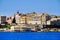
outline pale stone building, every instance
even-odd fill
[[[42,26],[43,25],[47,25],[47,21],[51,19],[49,15],[48,14],[40,13],[41,14],[40,18]]]
[[[19,24],[25,24],[26,22],[26,15],[18,12],[15,14],[16,23]]]
[[[47,21],[47,25],[60,25],[60,18],[50,18],[52,19]]]
[[[23,14],[18,12],[16,13],[9,18],[11,20],[6,20],[9,22],[7,23],[12,23],[13,19],[15,18],[16,23],[19,24],[42,24],[46,25],[48,23],[46,21],[50,19],[49,17],[51,17],[47,14],[41,13],[30,12],[32,13]]]
[[[12,18],[11,17],[7,17],[6,22],[8,22],[10,25],[12,22]]]
[[[20,18],[21,25],[22,24],[26,24],[27,23],[26,16],[25,14],[22,14]]]
[[[39,15],[38,15],[34,12],[30,12],[32,13],[28,13],[27,16],[27,24],[41,24],[40,18],[41,19]]]
[[[20,21],[21,15],[18,13],[16,13],[15,16],[16,23],[19,24],[21,23],[21,19]]]

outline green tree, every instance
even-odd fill
[[[0,25],[0,28],[10,28],[12,26],[7,22],[5,22],[5,25]]]
[[[15,17],[14,16],[12,23],[16,23]]]

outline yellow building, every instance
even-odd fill
[[[41,24],[40,18],[41,19],[39,15],[38,15],[34,12],[30,12],[32,13],[28,13],[27,16],[27,24]]]
[[[12,22],[12,21],[11,17],[7,17],[6,22],[8,22],[10,25]]]
[[[22,24],[28,23],[25,21],[27,21],[26,19],[26,15],[24,13],[22,16],[21,14],[20,21]]]
[[[49,21],[51,20],[47,21],[47,25],[51,25],[51,21]]]
[[[19,24],[46,24],[46,22],[49,18],[49,15],[48,14],[40,13],[36,14],[38,13],[33,12],[25,14],[22,14],[18,12],[16,13],[15,14],[11,16],[11,20],[9,17],[9,20],[7,20],[8,23],[12,23],[14,17],[15,17],[16,23]]]
[[[18,24],[22,24],[26,23],[26,15],[24,14],[22,14],[18,12],[15,14],[16,23]]]

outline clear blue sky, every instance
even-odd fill
[[[8,16],[12,14],[13,14],[18,10],[22,13],[26,13],[34,11],[37,12],[45,12],[49,14],[58,15],[60,15],[60,0],[0,0],[0,15],[4,15]]]

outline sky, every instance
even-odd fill
[[[51,15],[60,15],[60,0],[0,0],[0,15],[10,16],[11,15],[17,12],[18,11],[21,13],[26,14],[24,13],[33,12],[39,13],[42,12],[47,13]]]

